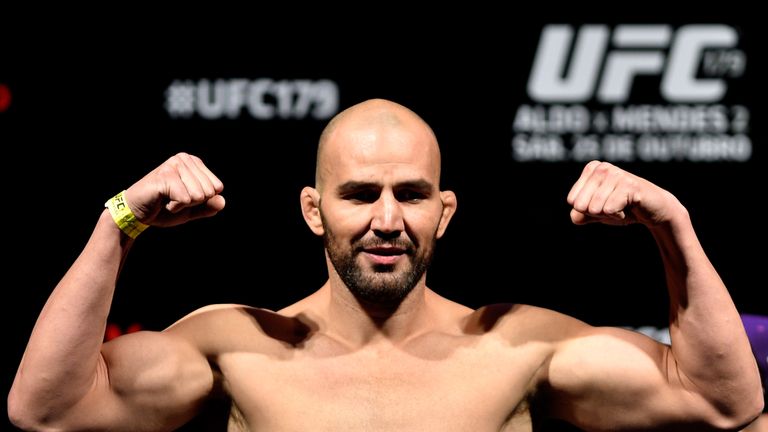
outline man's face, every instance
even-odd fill
[[[320,207],[324,230],[323,237],[330,261],[344,283],[357,298],[375,304],[396,305],[410,292],[422,278],[432,258],[443,208],[439,190],[439,156],[432,134],[406,128],[373,128],[366,127],[346,132],[329,150]]]

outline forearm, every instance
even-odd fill
[[[106,209],[102,214],[85,248],[54,290],[43,309],[33,330],[14,382],[9,402],[15,402],[22,406],[38,409],[42,412],[51,412],[70,406],[80,399],[94,383],[107,318],[118,274],[131,242],[116,226]]]
[[[667,222],[651,229],[661,252],[670,294],[670,328],[672,340],[672,351],[678,370],[669,370],[667,374],[679,374],[683,379],[692,381],[694,387],[724,414],[730,415],[732,410],[749,409],[761,393],[759,375],[739,314],[723,282],[707,257],[694,231],[687,211],[680,204]]]

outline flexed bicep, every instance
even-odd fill
[[[717,416],[715,410],[697,390],[695,385],[681,372],[671,353],[670,347],[638,333],[618,328],[591,328],[583,334],[560,343],[549,364],[548,383],[551,393],[551,414],[587,430],[638,430],[668,427],[686,422],[706,422]]]
[[[214,374],[204,355],[188,342],[173,335],[145,331],[122,336],[104,344],[91,389],[73,409],[69,410],[59,424],[67,429],[84,430],[115,430],[138,431],[171,430],[177,428],[193,417],[214,388]]]

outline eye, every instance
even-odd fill
[[[364,203],[373,203],[378,199],[379,195],[379,191],[373,190],[359,190],[345,195],[344,199],[357,202]]]
[[[424,193],[416,190],[404,189],[397,192],[396,195],[397,200],[401,202],[417,202],[422,200],[428,197]]]

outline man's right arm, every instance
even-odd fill
[[[54,290],[42,311],[32,333],[8,398],[8,413],[15,424],[26,429],[58,429],[167,430],[175,428],[190,418],[213,385],[213,374],[204,355],[189,342],[173,334],[146,332],[124,336],[102,346],[102,340],[118,274],[133,240],[118,228],[109,212],[104,210],[85,248]],[[222,184],[196,157],[180,154],[173,157],[131,187],[125,195],[138,220],[148,225],[161,226],[175,225],[200,217],[211,216],[223,208]]]

